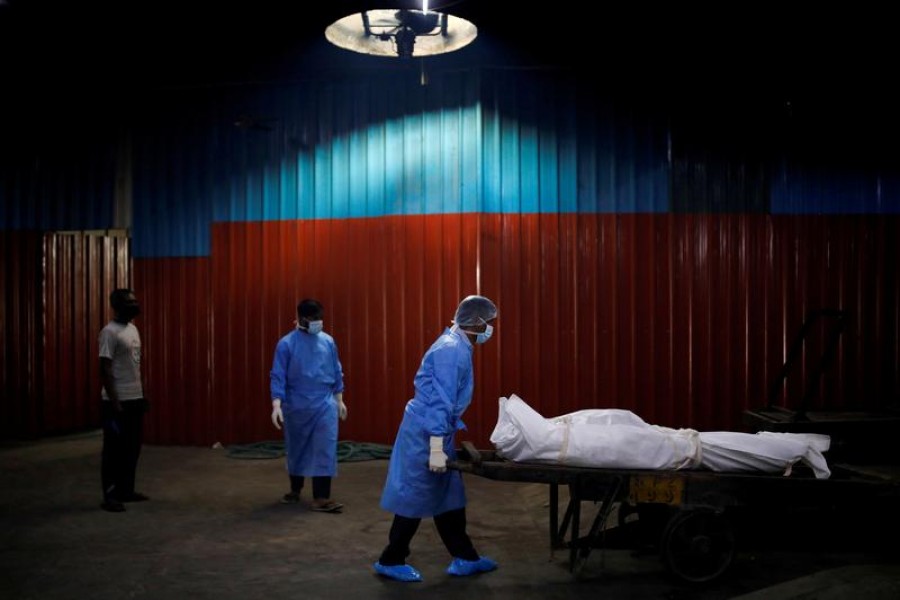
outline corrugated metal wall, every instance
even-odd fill
[[[225,330],[225,324],[213,318],[213,304],[216,297],[225,297],[226,289],[210,280],[209,260],[205,258],[134,260],[135,292],[142,306],[143,315],[134,321],[142,335],[142,365],[145,395],[150,399],[151,409],[145,419],[145,437],[154,443],[171,444],[205,444],[216,439],[214,424],[242,404],[240,398],[230,391],[218,399],[211,396],[213,381],[219,377],[235,382],[233,375],[212,366],[212,340]]]
[[[839,358],[815,402],[821,406],[880,406],[897,398],[898,293],[896,276],[883,257],[896,252],[897,220],[880,214],[833,217],[786,213],[819,212],[816,195],[793,193],[790,212],[769,216],[785,181],[809,181],[810,175],[797,166],[784,166],[776,178],[771,155],[744,156],[734,147],[764,148],[769,131],[740,125],[741,139],[719,149],[692,127],[678,128],[662,113],[602,99],[567,76],[530,81],[519,73],[453,73],[427,89],[406,81],[357,80],[195,99],[189,110],[164,115],[176,131],[187,131],[191,144],[182,144],[157,125],[141,146],[151,168],[136,173],[139,208],[137,282],[151,291],[146,330],[149,381],[162,394],[151,438],[182,443],[249,441],[277,437],[268,420],[268,373],[275,343],[291,326],[297,300],[310,295],[326,303],[328,327],[342,349],[351,417],[342,427],[341,437],[390,442],[422,353],[449,320],[460,296],[477,291],[495,298],[502,310],[496,339],[477,352],[477,403],[467,414],[471,438],[485,444],[496,418],[496,397],[516,392],[548,416],[588,407],[615,406],[633,409],[651,422],[704,429],[739,429],[742,409],[763,405],[793,337],[810,309],[847,308],[853,319],[841,343]],[[818,358],[822,335],[817,333],[784,394],[788,405],[803,396],[803,378]]]
[[[0,430],[2,438],[33,436],[41,430],[40,406],[37,400],[42,396],[41,358],[43,351],[41,333],[42,233],[30,231],[0,231],[0,248],[2,252],[0,263],[0,337],[4,341],[0,348]]]
[[[42,371],[44,387],[41,405],[42,419],[41,433],[53,433],[98,427],[100,423],[100,388],[98,358],[98,336],[101,329],[113,317],[109,302],[109,292],[118,287],[130,287],[131,268],[128,238],[123,234],[114,235],[73,232],[62,234],[45,234],[43,247],[44,277],[43,304],[43,356]]]
[[[48,122],[14,123],[21,131],[12,127],[3,129],[4,138],[0,144],[2,171],[0,178],[0,230],[81,230],[108,229],[114,227],[117,146],[111,142],[114,135],[88,123],[71,124],[79,119],[75,116],[65,124],[52,121],[57,115],[45,115]]]
[[[340,427],[342,439],[391,442],[422,353],[451,317],[460,297],[476,291],[495,298],[501,310],[496,337],[476,355],[476,402],[466,416],[470,439],[484,445],[496,419],[496,397],[517,393],[547,416],[590,407],[628,407],[653,423],[702,429],[739,429],[741,410],[763,405],[793,336],[810,310],[842,307],[852,314],[835,363],[814,403],[834,407],[880,407],[900,399],[900,286],[893,262],[900,226],[894,172],[843,174],[844,191],[823,197],[821,170],[804,162],[802,149],[783,155],[765,114],[752,117],[767,127],[706,121],[706,132],[687,125],[665,107],[612,99],[572,75],[473,70],[432,74],[428,88],[394,74],[308,82],[295,86],[178,91],[146,103],[160,110],[134,134],[134,283],[145,310],[138,323],[144,340],[146,388],[154,407],[148,418],[148,442],[188,444],[234,443],[279,437],[269,422],[268,374],[275,342],[290,329],[298,299],[315,296],[326,304],[326,326],[338,342],[345,371],[350,419]],[[789,381],[784,399],[789,405],[802,395],[802,371]],[[822,335],[817,331],[801,363],[807,373],[814,363]]]
[[[169,411],[158,425],[166,441],[252,441],[277,436],[268,420],[268,374],[275,342],[291,328],[297,299],[309,295],[326,304],[326,326],[340,345],[351,417],[342,427],[342,437],[390,443],[422,354],[449,320],[460,297],[475,290],[495,298],[501,311],[495,339],[477,350],[477,401],[467,414],[470,438],[485,443],[497,417],[496,398],[516,392],[548,417],[587,407],[627,407],[654,423],[703,429],[740,429],[741,410],[764,405],[793,337],[810,310],[840,305],[852,315],[835,363],[813,405],[864,409],[882,406],[900,386],[897,373],[898,285],[886,258],[897,253],[897,218],[740,215],[501,215],[493,214],[217,224],[213,229],[211,275],[168,262],[168,268],[179,273],[177,281],[149,260],[137,261],[138,274],[154,269],[154,287],[167,289],[162,306],[150,309],[145,324],[152,383],[176,395],[162,401]],[[784,400],[795,407],[804,393],[804,379],[823,349],[816,329],[796,375],[789,378]],[[190,280],[213,282],[209,303],[197,310]],[[212,400],[207,410],[201,373],[209,360],[213,367]],[[198,328],[205,318],[213,319],[211,341]],[[190,424],[212,423],[204,438]],[[168,337],[162,356],[155,335]]]
[[[3,247],[2,276],[3,319],[2,374],[0,381],[3,401],[2,438],[22,438],[98,427],[100,390],[97,339],[100,330],[111,317],[108,295],[116,287],[127,287],[130,281],[129,242],[125,235],[73,232],[63,234],[28,232],[2,232]]]

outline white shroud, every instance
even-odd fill
[[[830,439],[827,435],[763,432],[754,434],[735,432],[700,432],[689,429],[674,429],[648,424],[631,411],[619,409],[587,409],[548,419],[543,417],[516,395],[500,398],[498,420],[490,439],[499,456],[513,461],[547,463],[596,468],[665,470],[703,468],[719,472],[757,472],[790,474],[791,467],[799,461],[809,466],[818,479],[829,478],[830,472],[823,454],[829,448]]]

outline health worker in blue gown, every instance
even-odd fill
[[[272,421],[276,428],[283,429],[291,491],[283,496],[282,503],[298,503],[305,478],[311,477],[313,500],[310,509],[320,512],[339,512],[343,505],[331,499],[331,480],[337,473],[338,419],[346,420],[347,409],[343,401],[343,374],[336,344],[333,338],[323,331],[324,307],[315,299],[304,299],[297,305],[297,322],[295,330],[282,337],[276,345],[270,379],[270,387],[272,402]]]
[[[454,439],[456,430],[466,429],[461,418],[471,401],[473,392],[473,350],[490,339],[497,314],[496,305],[486,297],[474,295],[463,299],[456,310],[452,327],[446,328],[425,354],[414,379],[415,395],[407,404],[393,447],[380,507],[394,514],[388,544],[374,566],[375,572],[392,579],[409,582],[422,581],[421,573],[405,561],[410,553],[410,543],[423,518],[432,517],[441,538],[452,558],[445,572],[458,577],[494,570],[498,563],[478,554],[466,531],[466,500],[461,473],[446,468],[448,457],[455,458]]]

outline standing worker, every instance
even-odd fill
[[[282,503],[298,503],[305,477],[311,477],[313,498],[311,509],[318,512],[339,512],[344,505],[331,500],[331,480],[337,473],[338,419],[346,420],[347,409],[343,401],[343,373],[334,339],[322,330],[324,310],[321,303],[313,299],[304,299],[297,305],[297,324],[295,330],[281,338],[276,346],[270,378],[270,387],[272,402],[272,423],[280,430],[283,423],[290,487],[290,492],[283,496]]]
[[[149,406],[144,394],[141,375],[141,363],[142,349],[139,331],[131,321],[140,314],[140,307],[133,290],[119,287],[110,294],[110,303],[115,316],[99,333],[99,352],[102,404],[103,441],[101,463],[101,474],[103,497],[101,508],[110,512],[122,512],[126,510],[123,503],[145,501],[149,498],[135,490],[136,469],[142,445],[143,416]]]
[[[446,328],[425,354],[414,379],[415,395],[407,404],[393,447],[380,507],[394,514],[388,543],[374,567],[376,572],[388,578],[408,582],[422,581],[421,573],[404,562],[410,553],[410,543],[424,517],[433,517],[437,530],[452,559],[446,571],[449,575],[464,576],[497,569],[497,562],[479,555],[466,531],[465,494],[461,473],[446,468],[448,457],[455,458],[454,437],[457,430],[465,429],[461,417],[471,402],[474,384],[472,355],[474,346],[490,339],[497,314],[497,307],[487,297],[472,295],[462,300],[455,313],[452,327]]]

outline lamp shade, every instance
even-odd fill
[[[379,56],[404,58],[428,56],[455,51],[471,43],[477,37],[477,28],[469,21],[442,12],[399,9],[378,9],[351,14],[336,21],[326,28],[325,35],[329,42],[339,47],[361,53]]]

